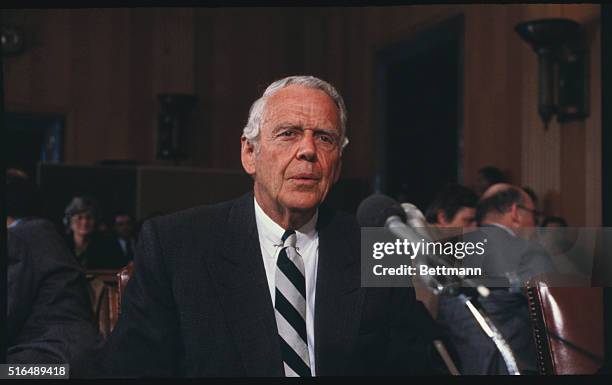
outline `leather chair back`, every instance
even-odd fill
[[[89,292],[94,316],[97,321],[98,327],[100,334],[103,338],[107,338],[112,331],[119,317],[121,306],[121,297],[130,278],[133,270],[133,261],[120,270],[90,270],[85,273],[89,281]]]
[[[129,262],[128,265],[123,268],[117,273],[118,291],[118,297],[117,302],[118,310],[118,314],[120,313],[121,303],[121,298],[125,292],[126,285],[131,277],[133,270],[133,262]]]
[[[93,314],[97,322],[100,335],[105,338],[111,333],[118,316],[119,309],[118,304],[119,295],[115,270],[90,270],[86,272],[86,276],[89,282],[89,291]]]
[[[540,374],[591,374],[597,372],[603,362],[603,341],[604,337],[603,328],[603,294],[602,289],[589,287],[590,282],[580,277],[567,275],[548,275],[544,274],[531,279],[528,284],[527,294],[537,348],[538,367]]]

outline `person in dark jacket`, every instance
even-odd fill
[[[35,185],[21,175],[10,170],[7,174],[7,235],[8,245],[7,298],[7,363],[12,364],[70,364],[70,377],[84,376],[91,359],[90,355],[99,341],[87,289],[87,284],[82,270],[76,262],[55,227],[50,221],[38,217],[38,192]]]
[[[413,288],[371,288],[361,286],[360,228],[354,217],[341,214],[322,204],[329,190],[339,177],[342,149],[348,142],[345,133],[346,111],[341,97],[331,85],[315,77],[295,76],[274,82],[254,104],[241,140],[241,158],[244,169],[253,179],[253,192],[231,201],[186,210],[149,220],[143,225],[135,258],[133,274],[121,300],[121,315],[99,359],[101,377],[191,377],[385,375],[429,373],[429,362],[416,311],[425,312],[416,300]]]

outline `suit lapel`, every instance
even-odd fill
[[[282,361],[273,308],[263,263],[255,219],[253,195],[249,193],[236,201],[227,218],[227,229],[220,241],[220,255],[208,259],[212,276],[219,290],[221,302],[228,325],[242,359],[247,376],[283,376]]]
[[[315,349],[316,375],[336,375],[344,372],[358,329],[364,293],[360,288],[360,256],[353,253],[359,253],[359,238],[353,240],[346,231],[348,227],[333,223],[332,214],[321,208],[318,226],[319,238],[319,258],[317,276],[315,308]]]

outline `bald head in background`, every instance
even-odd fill
[[[484,192],[478,204],[476,216],[479,224],[482,225],[492,224],[501,225],[511,230],[516,234],[520,236],[529,237],[537,223],[537,212],[533,201],[529,195],[522,189],[516,186],[506,183],[499,183],[491,186]]]

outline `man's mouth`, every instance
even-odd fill
[[[301,174],[297,174],[290,177],[289,179],[292,180],[299,182],[309,183],[313,183],[321,179],[319,175],[307,173],[303,173]]]

